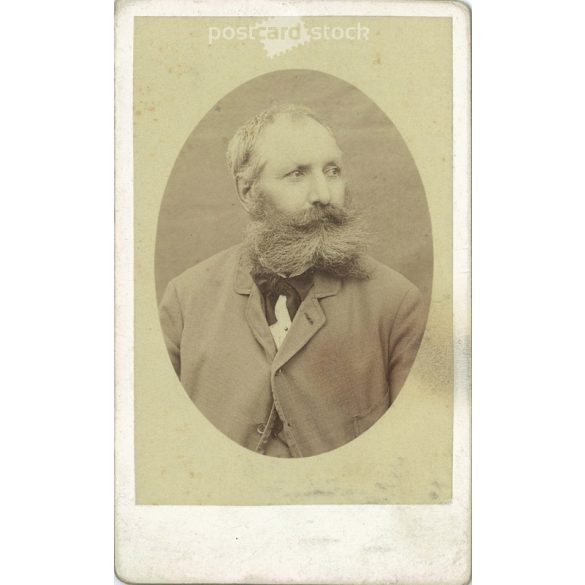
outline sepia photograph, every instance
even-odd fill
[[[5,3],[3,121],[4,358],[2,372],[5,581],[77,583],[304,585],[542,585],[574,583],[581,571],[583,405],[582,378],[585,279],[581,270],[583,243],[583,152],[585,87],[581,72],[585,43],[577,1],[559,4],[429,0],[143,0],[33,2]],[[471,273],[473,277],[473,385],[471,371]],[[471,66],[473,62],[473,141],[471,137]]]
[[[117,571],[137,582],[300,582],[292,569],[307,545],[315,555],[334,534],[353,534],[352,539],[333,537],[330,553],[338,568],[317,562],[302,582],[369,582],[347,552],[363,548],[388,579],[401,584],[428,577],[428,583],[449,583],[436,567],[448,558],[461,584],[468,572],[469,408],[469,252],[467,132],[469,36],[467,8],[443,2],[347,4],[342,11],[327,3],[284,6],[262,1],[243,15],[232,5],[144,1],[117,4],[117,278],[118,356],[116,428]],[[242,534],[270,525],[271,549],[257,557],[257,539]],[[426,534],[423,544],[408,527],[414,524]],[[282,523],[290,528],[284,533],[272,529]],[[242,558],[245,569],[227,561]],[[283,556],[279,568],[268,559]]]
[[[279,457],[314,456],[345,444],[369,429],[395,401],[413,363],[424,331],[432,282],[432,244],[430,220],[424,191],[416,166],[395,127],[366,96],[342,80],[319,72],[294,70],[270,73],[246,83],[221,100],[201,122],[185,144],[171,174],[159,217],[156,265],[161,325],[172,364],[191,400],[216,427],[239,444],[258,453]],[[273,103],[243,122],[227,141],[230,128],[251,110]],[[324,113],[328,109],[348,150],[344,153]],[[192,261],[193,265],[167,282],[170,275]],[[366,253],[370,242],[380,261]],[[201,256],[216,248],[220,251],[201,261]],[[376,225],[369,229],[366,217]],[[295,104],[283,101],[294,96]]]
[[[512,3],[503,1],[381,0],[127,0],[51,3],[35,1],[5,3],[2,41],[5,55],[3,205],[4,328],[3,398],[5,581],[80,583],[296,585],[542,585],[574,583],[581,571],[583,400],[581,369],[585,323],[583,264],[583,153],[585,85],[580,74],[585,45],[577,3]],[[473,134],[471,138],[471,66],[473,62]],[[473,385],[471,366],[473,271]]]

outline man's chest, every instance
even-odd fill
[[[258,438],[250,432],[267,418],[274,402],[293,436],[298,435],[301,442],[311,428],[319,428],[318,449],[327,450],[352,439],[365,429],[358,422],[377,409],[383,412],[389,405],[387,377],[387,351],[385,334],[378,324],[369,324],[349,318],[343,307],[331,302],[321,304],[315,299],[306,299],[290,324],[283,319],[279,330],[268,326],[260,303],[255,307],[253,297],[237,311],[228,309],[220,314],[201,315],[185,320],[181,342],[181,380],[194,402],[213,423],[235,440],[253,449],[251,443]]]

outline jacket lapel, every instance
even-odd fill
[[[248,301],[246,307],[246,320],[254,337],[264,350],[269,361],[273,361],[276,352],[276,348],[265,317],[260,293],[250,274],[251,264],[243,248],[240,253],[240,257],[236,267],[234,278],[234,289],[236,293],[248,296]]]
[[[246,311],[246,317],[249,326],[255,338],[262,347],[273,364],[273,370],[279,369],[303,348],[310,340],[326,323],[326,317],[318,299],[336,295],[341,286],[341,281],[337,278],[320,273],[315,274],[314,285],[299,308],[281,347],[277,353],[264,313],[259,291],[250,274],[251,266],[246,254],[242,252],[236,271],[234,286],[235,290],[238,294],[249,295]]]
[[[246,318],[249,326],[255,338],[263,348],[269,360],[273,361],[276,354],[276,348],[266,320],[260,296],[260,292],[255,285],[251,290],[246,309]]]
[[[340,280],[317,272],[315,276],[314,285],[299,308],[288,333],[273,362],[273,369],[279,369],[303,348],[311,339],[326,323],[326,316],[318,299],[337,294],[341,284]]]
[[[273,369],[278,370],[306,345],[310,340],[326,322],[326,317],[318,301],[310,291],[305,300],[300,306],[296,314],[289,331],[286,336],[281,347],[274,358]]]

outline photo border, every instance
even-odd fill
[[[117,576],[126,581],[144,583],[384,583],[465,583],[470,577],[471,458],[470,293],[470,18],[467,6],[454,2],[298,2],[285,4],[264,0],[245,5],[232,1],[218,3],[177,0],[121,0],[116,4],[115,231],[116,277],[115,371],[115,551]],[[254,16],[259,15],[413,16],[451,17],[453,25],[453,303],[454,399],[452,500],[449,504],[419,505],[157,506],[135,505],[133,330],[134,311],[133,264],[133,17],[138,16]]]

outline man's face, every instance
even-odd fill
[[[311,118],[305,117],[293,121],[288,115],[284,114],[277,117],[275,121],[265,129],[257,145],[257,155],[264,166],[255,188],[262,194],[265,201],[278,211],[285,213],[293,213],[309,209],[315,204],[332,205],[343,208],[345,197],[345,182],[341,174],[341,152],[334,139],[326,128]]]

